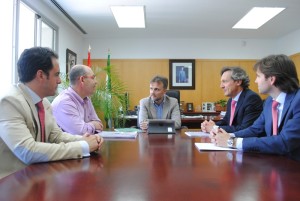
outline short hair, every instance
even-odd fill
[[[70,70],[69,74],[69,78],[71,86],[74,86],[76,83],[77,79],[81,76],[85,76],[87,73],[86,66],[80,64],[73,66]]]
[[[168,88],[168,79],[165,77],[158,75],[154,77],[150,80],[150,83],[157,82],[159,82],[163,83],[163,88],[166,89]]]
[[[294,63],[288,56],[281,54],[277,55],[270,55],[260,60],[255,64],[253,68],[256,72],[259,69],[264,75],[266,79],[272,76],[275,76],[276,78],[274,85],[275,87],[279,88],[282,92],[289,93],[294,91],[298,89],[299,87],[299,81],[296,68]]]
[[[233,72],[232,73],[231,78],[235,81],[241,80],[242,82],[241,86],[243,89],[247,89],[248,88],[250,84],[250,80],[248,75],[247,74],[245,70],[240,67],[223,67],[221,70],[221,76],[222,76],[224,72],[229,71]]]
[[[34,47],[29,49],[25,49],[22,53],[17,63],[17,68],[20,82],[26,83],[32,81],[35,77],[38,70],[42,70],[47,76],[49,76],[49,72],[53,67],[52,58],[54,58],[58,59],[58,55],[53,51],[49,48],[41,47]]]

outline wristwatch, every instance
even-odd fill
[[[234,137],[230,137],[227,141],[227,146],[231,148],[234,148]]]

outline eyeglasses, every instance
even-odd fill
[[[97,77],[94,75],[90,76],[84,76],[82,77],[93,79],[93,80]]]

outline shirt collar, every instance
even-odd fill
[[[24,83],[25,88],[29,94],[32,99],[33,103],[36,104],[42,100],[33,90],[26,85]]]
[[[152,100],[150,96],[150,98],[153,104],[157,105],[157,106],[161,105],[165,103],[166,99],[166,97],[165,99],[166,95],[163,96],[163,101],[158,105],[159,104],[155,103],[156,102]]]
[[[284,92],[281,92],[275,100],[281,105],[283,105],[285,101],[286,95],[288,95]]]
[[[87,100],[89,98],[85,97],[83,100],[72,87],[70,87],[67,89],[70,93],[70,94],[82,104],[84,104]]]
[[[240,92],[233,98],[231,99],[233,100],[237,102],[238,102],[238,100],[240,96],[243,91],[243,90]]]

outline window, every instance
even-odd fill
[[[12,75],[13,45],[12,43],[13,39],[13,29],[12,31],[13,24],[13,20],[1,20],[0,23],[1,30],[5,30],[6,31],[2,31],[0,39],[1,49],[2,49],[1,54],[1,60],[2,64],[0,66],[0,73],[1,77],[0,82],[0,91],[2,91],[8,87],[11,82],[12,84],[13,73]],[[1,0],[0,3],[0,14],[2,19],[13,19],[13,8],[14,10],[13,3],[15,3],[11,0]]]
[[[39,46],[48,47],[56,51],[58,40],[57,42],[58,27],[52,23],[47,18],[43,17],[37,12],[31,9],[30,7],[20,0],[0,0],[0,15],[2,19],[8,19],[0,21],[0,26],[5,30],[2,34],[0,41],[3,49],[1,56],[2,65],[0,67],[0,74],[6,76],[2,76],[0,80],[0,91],[8,87],[10,84],[18,82],[17,70],[17,66],[16,64],[19,57],[23,50],[35,46]]]

